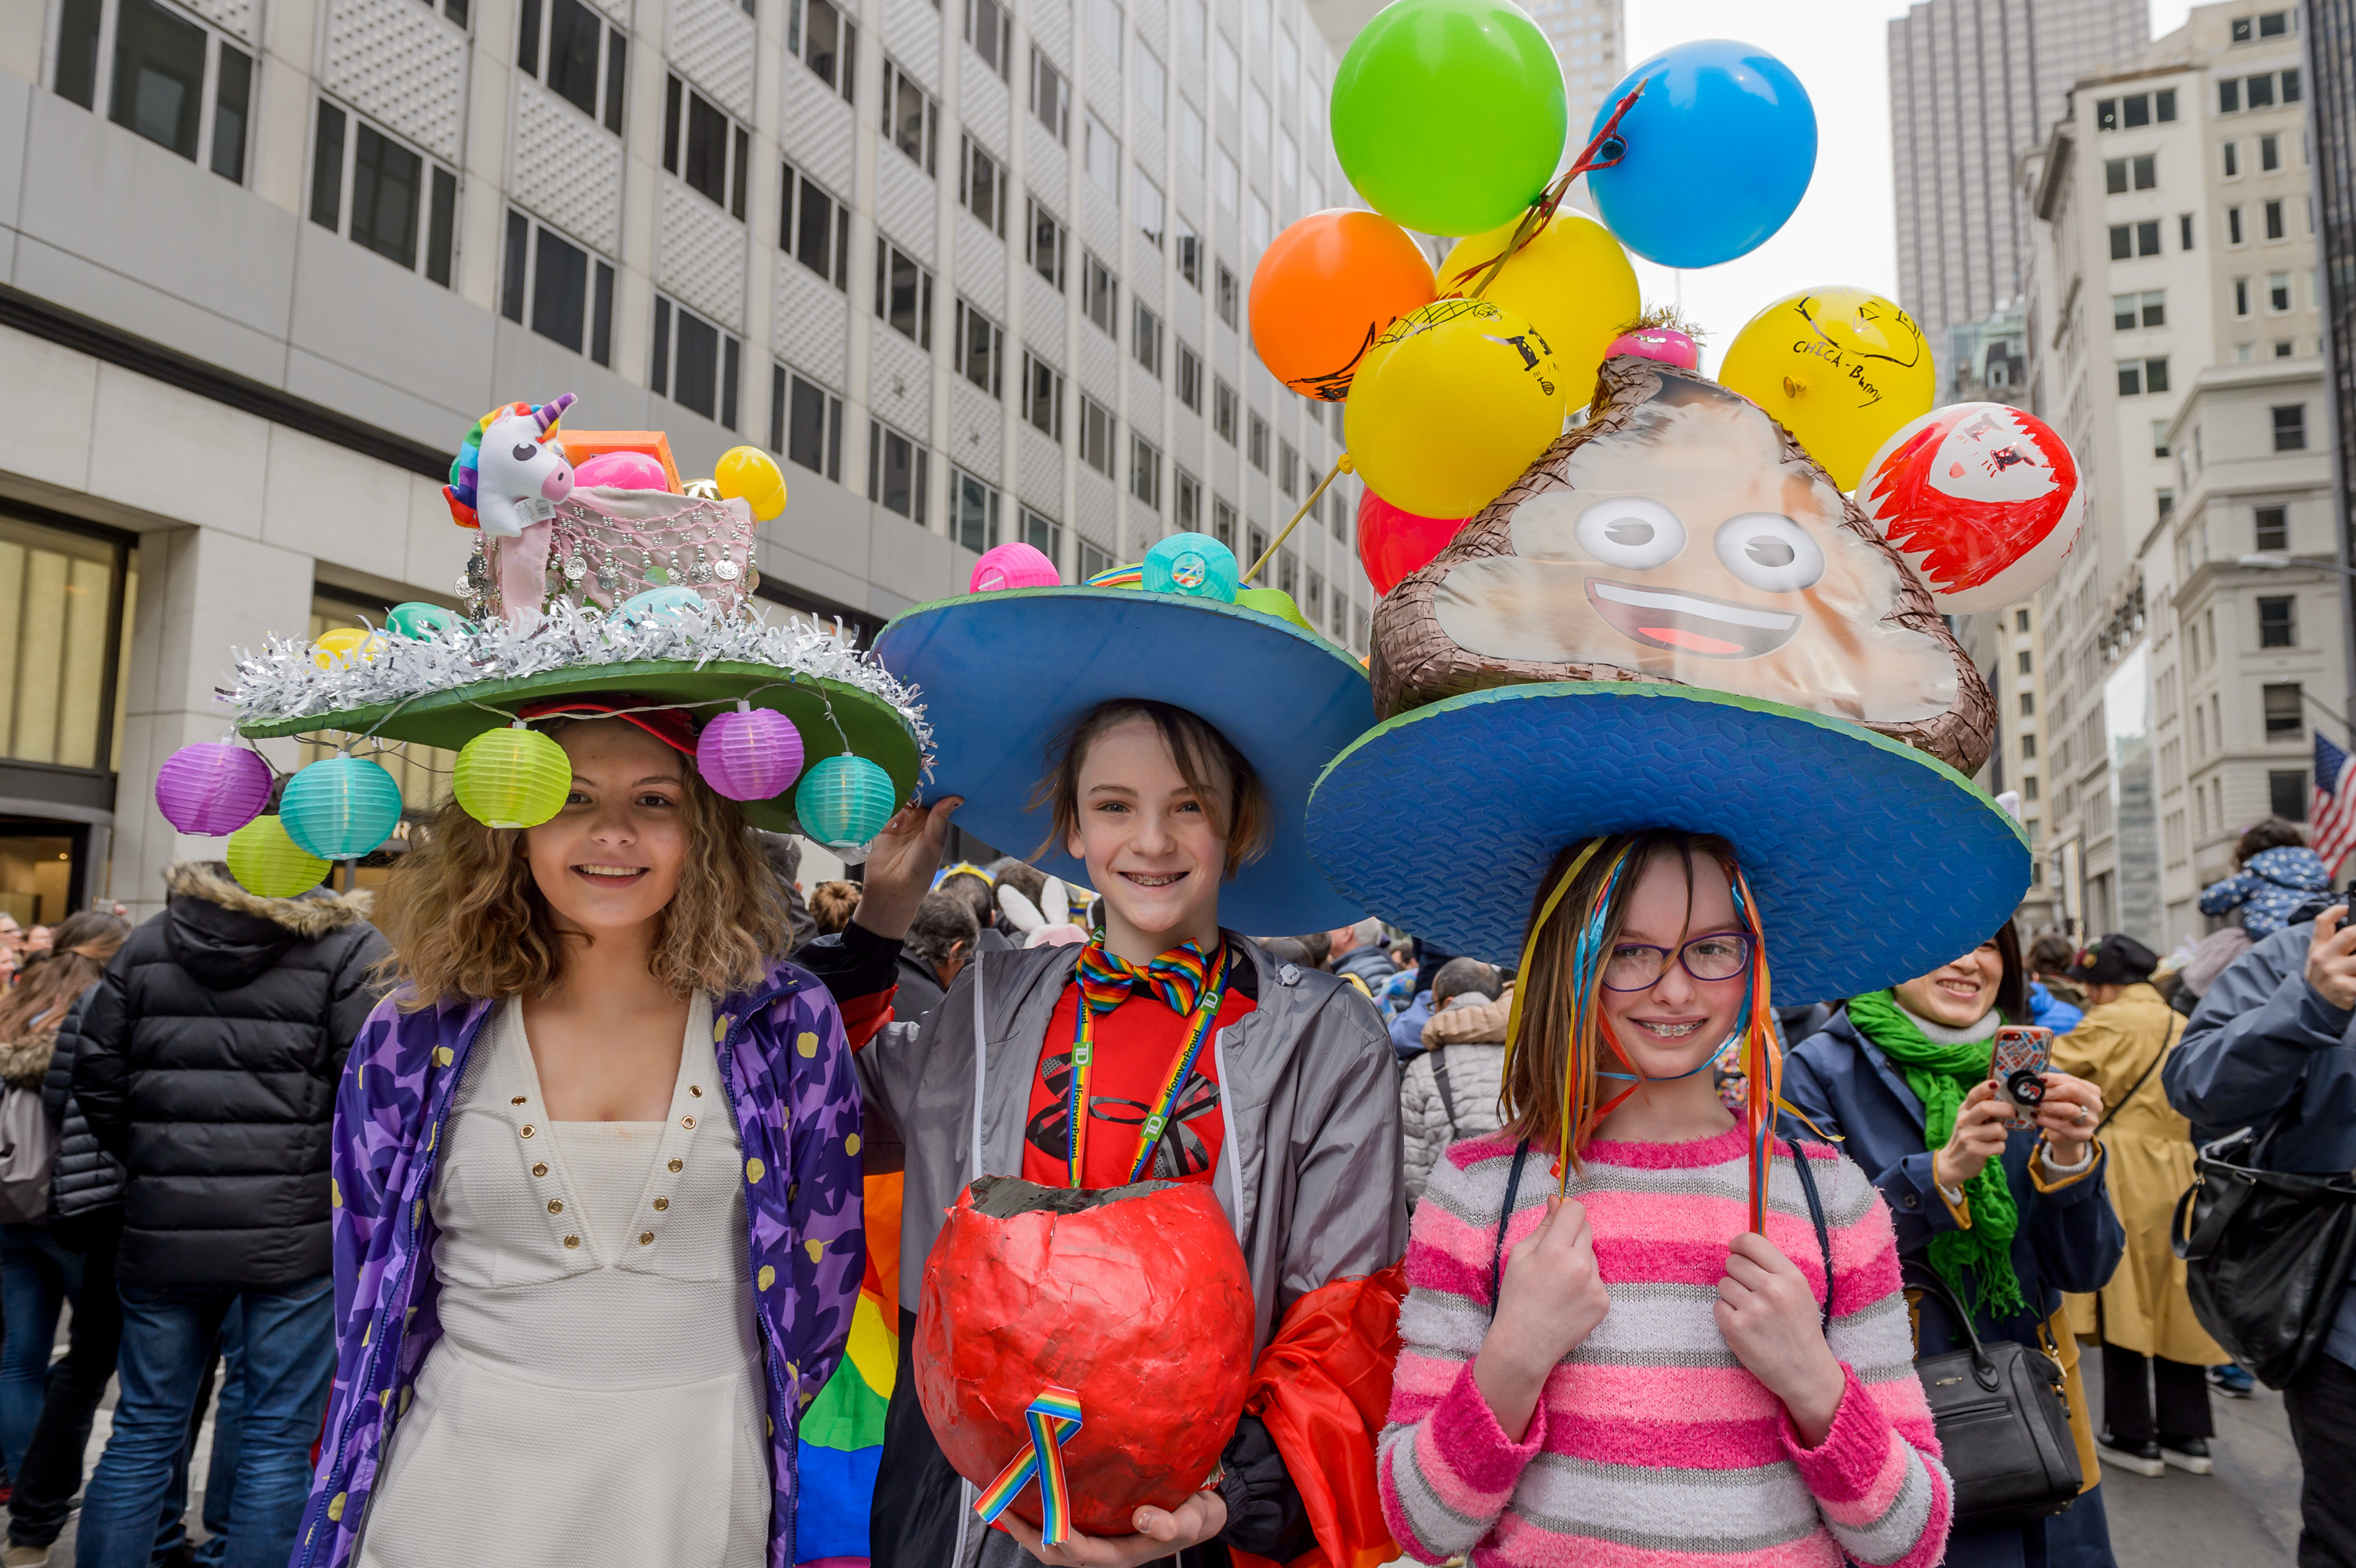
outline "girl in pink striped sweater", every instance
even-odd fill
[[[1466,1553],[1474,1568],[1571,1563],[1655,1568],[1689,1563],[1834,1568],[1843,1563],[1926,1568],[1942,1559],[1953,1499],[1918,1381],[1890,1217],[1863,1173],[1824,1146],[1803,1147],[1826,1223],[1822,1241],[1789,1146],[1779,1146],[1766,1186],[1765,1235],[1747,1230],[1750,1137],[1714,1090],[1711,1060],[1766,1002],[1757,932],[1741,918],[1732,848],[1715,837],[1656,830],[1574,846],[1557,860],[1534,914],[1509,1040],[1505,1134],[1456,1145],[1438,1165],[1414,1220],[1393,1403],[1378,1460],[1383,1500],[1394,1537],[1417,1560],[1435,1563]],[[1568,1146],[1568,1183],[1548,1175]]]

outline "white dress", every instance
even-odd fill
[[[664,1122],[550,1122],[515,998],[487,1019],[442,1133],[446,1142],[431,1196],[443,1336],[430,1349],[374,1488],[358,1554],[359,1568],[512,1568],[525,1563],[628,1564],[632,1568],[759,1568],[766,1562],[771,1499],[762,1348],[753,1317],[739,1144],[718,1076],[708,998],[693,1001],[669,1117]]]

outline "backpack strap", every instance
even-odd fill
[[[1487,1308],[1493,1320],[1501,1289],[1506,1235],[1530,1146],[1529,1139],[1524,1138],[1517,1146],[1510,1170],[1508,1182],[1496,1229],[1493,1249],[1492,1294]]]
[[[1817,1238],[1824,1264],[1826,1291],[1822,1310],[1823,1327],[1828,1334],[1832,1319],[1833,1264],[1827,1220],[1814,1172],[1806,1157],[1794,1139],[1786,1139]]]
[[[1427,1053],[1430,1061],[1437,1089],[1448,1124],[1451,1143],[1459,1137],[1459,1120],[1454,1104],[1443,1045],[1434,1047]],[[1509,1209],[1512,1196],[1509,1191],[1508,1201]]]

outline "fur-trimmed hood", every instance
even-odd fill
[[[192,898],[272,922],[300,937],[315,939],[334,931],[369,921],[373,891],[362,890],[341,895],[317,891],[292,898],[268,898],[252,893],[235,881],[222,862],[177,862],[164,874],[167,897]]]
[[[0,1086],[39,1091],[52,1056],[58,1034],[54,1027],[27,1032],[19,1038],[0,1044]]]
[[[239,988],[274,965],[298,943],[316,942],[368,923],[369,897],[366,892],[340,895],[317,891],[296,898],[261,897],[242,888],[219,862],[182,862],[170,867],[165,878],[170,903],[161,919],[171,957],[200,985],[214,991]]]

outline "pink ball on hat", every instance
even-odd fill
[[[660,461],[648,453],[627,451],[608,452],[587,459],[574,467],[575,483],[580,485],[669,492],[669,477]]]
[[[1606,350],[1606,357],[1626,355],[1647,358],[1699,372],[1700,345],[1687,333],[1667,326],[1646,326],[1623,334],[1612,341]]]
[[[699,773],[717,794],[739,801],[768,800],[779,795],[802,773],[805,747],[796,726],[785,714],[770,709],[755,708],[740,699],[734,711],[720,713],[705,725],[695,746]]]
[[[155,778],[155,792],[159,810],[179,832],[204,837],[223,837],[252,821],[268,803],[273,774],[261,755],[246,748],[224,742],[200,742],[181,748],[166,760]]]
[[[1060,572],[1051,559],[1032,545],[1018,541],[995,546],[981,555],[969,581],[969,592],[977,593],[1001,590],[1061,585]]]

